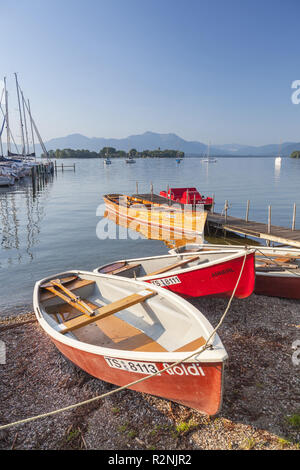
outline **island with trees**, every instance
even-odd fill
[[[176,150],[162,150],[159,148],[156,150],[144,150],[140,152],[135,149],[132,149],[127,152],[122,150],[118,150],[112,147],[103,147],[99,152],[86,150],[84,149],[79,150],[71,149],[63,149],[49,150],[48,155],[42,154],[41,156],[42,158],[49,157],[54,159],[71,158],[105,158],[109,156],[111,158],[126,158],[129,156],[136,158],[184,158],[185,155],[184,152]]]
[[[291,153],[290,157],[292,158],[299,159],[300,157],[300,151],[295,151]]]

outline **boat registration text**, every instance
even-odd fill
[[[170,375],[180,375],[205,376],[205,372],[199,363],[194,363],[180,364],[173,366],[169,363],[162,363],[159,369],[156,363],[139,362],[135,361],[131,361],[109,357],[104,357],[105,360],[110,367],[121,370],[148,375],[154,374],[161,375],[160,372],[164,372]]]
[[[154,374],[159,372],[159,370],[156,365],[155,363],[150,363],[133,361],[129,361],[121,359],[112,358],[108,357],[104,357],[104,358],[110,367],[127,371],[132,372],[144,374]]]
[[[181,283],[180,278],[179,280],[178,276],[174,276],[163,279],[161,279],[151,280],[150,282],[155,285],[160,287],[164,287],[172,285]]]

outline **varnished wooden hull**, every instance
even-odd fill
[[[128,221],[129,223],[133,221],[146,227],[152,227],[156,229],[168,230],[173,233],[176,233],[182,237],[190,235],[202,236],[204,231],[207,215],[207,211],[192,211],[154,207],[149,209],[141,204],[135,206],[125,206],[126,196],[124,196],[124,202],[116,202],[108,195],[103,197],[108,212],[116,217],[120,217]]]

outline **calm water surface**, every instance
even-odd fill
[[[216,205],[215,210],[221,213],[226,198],[230,205],[229,215],[245,217],[247,199],[251,200],[249,218],[256,221],[267,222],[268,204],[272,204],[272,224],[290,226],[292,222],[293,202],[299,209],[295,227],[300,228],[300,194],[299,190],[300,172],[300,162],[289,158],[279,161],[274,158],[219,158],[217,163],[206,164],[194,158],[187,158],[179,164],[170,159],[141,159],[131,166],[123,160],[114,160],[110,166],[105,166],[101,160],[64,160],[65,166],[76,162],[76,171],[68,170],[60,171],[46,183],[33,190],[30,180],[20,182],[10,189],[0,187],[0,314],[7,313],[12,306],[30,304],[35,281],[49,275],[70,269],[81,269],[90,270],[104,263],[122,258],[147,256],[167,253],[167,248],[163,241],[145,239],[132,232],[120,231],[118,239],[102,239],[98,237],[103,211],[103,194],[117,192],[128,194],[135,193],[137,180],[139,184],[139,192],[150,192],[151,181],[156,193],[168,186],[196,186],[201,193],[207,195],[215,194]]]

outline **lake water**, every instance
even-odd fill
[[[247,200],[251,200],[249,219],[267,223],[268,205],[272,205],[272,224],[291,227],[294,201],[300,210],[300,162],[289,158],[279,161],[274,158],[253,158],[218,158],[217,163],[206,164],[195,158],[187,158],[179,164],[173,159],[137,159],[135,164],[127,165],[123,159],[113,160],[111,165],[105,166],[102,160],[63,160],[64,165],[76,164],[76,172],[71,169],[58,170],[56,175],[34,191],[30,179],[24,180],[10,188],[0,188],[0,314],[7,313],[12,306],[30,304],[35,281],[52,274],[71,269],[81,269],[90,270],[109,261],[123,258],[148,256],[166,253],[168,249],[163,241],[146,239],[135,233],[123,229],[116,232],[119,236],[115,239],[103,238],[102,234],[103,195],[107,193],[118,193],[131,194],[136,192],[136,181],[140,192],[150,192],[150,185],[152,181],[155,194],[169,186],[195,186],[204,195],[215,195],[215,212],[222,212],[226,198],[230,203],[229,215],[245,217]],[[295,227],[300,226],[300,212]]]

